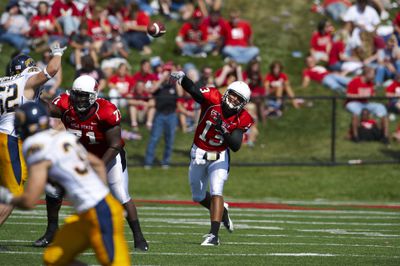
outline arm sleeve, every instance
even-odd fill
[[[181,82],[181,85],[185,91],[186,91],[192,96],[195,101],[201,104],[205,100],[203,95],[200,90],[196,88],[192,80],[185,76],[184,76]]]
[[[232,151],[237,152],[240,148],[242,143],[243,135],[243,130],[241,129],[235,129],[231,134],[227,133],[223,134],[224,140],[228,146]]]

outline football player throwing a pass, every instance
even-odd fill
[[[94,250],[98,261],[103,265],[130,265],[130,259],[127,244],[124,237],[123,214],[123,209],[118,201],[114,199],[106,185],[106,173],[104,163],[95,156],[88,153],[78,141],[77,137],[67,131],[57,131],[49,128],[47,112],[43,106],[33,102],[29,102],[17,109],[15,115],[15,127],[23,142],[23,153],[27,162],[29,179],[24,193],[19,196],[15,196],[4,187],[0,187],[0,202],[22,209],[28,210],[33,209],[44,190],[47,183],[59,186],[73,205],[76,213],[66,219],[62,228],[58,231],[52,244],[43,252],[44,265],[84,265],[74,260],[77,255],[90,247]]]
[[[0,185],[8,188],[11,193],[18,195],[22,193],[27,174],[26,169],[25,162],[22,156],[22,145],[15,132],[14,123],[14,113],[16,108],[26,102],[35,100],[39,92],[39,88],[56,74],[61,67],[61,57],[66,47],[61,48],[58,42],[51,45],[52,58],[46,68],[42,69],[38,68],[34,60],[29,56],[22,54],[13,58],[9,66],[7,77],[0,78]],[[0,225],[2,225],[12,211],[12,206],[8,206],[0,204]]]
[[[62,94],[54,99],[52,103],[47,105],[49,110],[50,116],[60,118],[68,131],[78,136],[80,141],[87,150],[102,159],[107,169],[107,182],[113,195],[124,207],[127,213],[126,218],[134,236],[134,245],[137,250],[144,251],[148,251],[148,245],[141,231],[140,224],[138,218],[136,207],[128,192],[128,175],[125,152],[123,148],[124,142],[121,137],[121,129],[120,125],[121,115],[119,111],[115,105],[105,99],[97,98],[97,84],[94,78],[86,74],[75,79],[69,94]],[[46,246],[51,240],[55,230],[58,226],[58,212],[61,205],[61,199],[47,194],[46,198],[48,213],[48,227],[44,236],[34,243],[35,246]]]
[[[254,121],[248,112],[243,109],[250,99],[250,90],[247,84],[241,81],[236,81],[230,84],[223,96],[216,88],[210,87],[204,87],[197,89],[192,81],[186,76],[184,72],[180,71],[171,73],[171,77],[176,80],[201,106],[201,114],[194,138],[194,142],[191,149],[191,160],[189,168],[189,179],[193,200],[210,210],[211,228],[201,245],[206,246],[212,246],[219,245],[218,233],[221,221],[230,233],[233,231],[233,225],[228,212],[228,205],[224,203],[223,194],[224,182],[228,179],[230,159],[229,150],[236,152],[240,149],[244,132],[246,132],[252,125]],[[208,183],[210,188],[209,192],[207,191]]]

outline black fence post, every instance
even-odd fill
[[[331,116],[331,160],[330,160],[333,165],[337,164],[336,163],[336,115],[337,101],[337,97],[335,96],[334,95],[331,99],[332,103]]]

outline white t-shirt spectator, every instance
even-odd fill
[[[364,28],[366,31],[373,32],[378,24],[380,23],[380,18],[376,10],[370,6],[367,5],[363,13],[361,13],[356,5],[352,5],[343,16],[343,21],[348,22],[353,22],[357,27]]]
[[[28,32],[30,27],[28,22],[24,15],[19,14],[17,15],[13,15],[11,18],[11,24],[10,22],[9,27],[7,30],[8,33],[21,34]],[[0,21],[0,25],[4,25],[8,20],[10,16],[11,15],[7,12],[6,12],[2,14]]]

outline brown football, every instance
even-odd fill
[[[156,37],[156,38],[161,36],[165,34],[166,33],[166,29],[164,24],[160,22],[152,22],[148,25],[147,30],[148,34],[152,36],[152,37]]]

